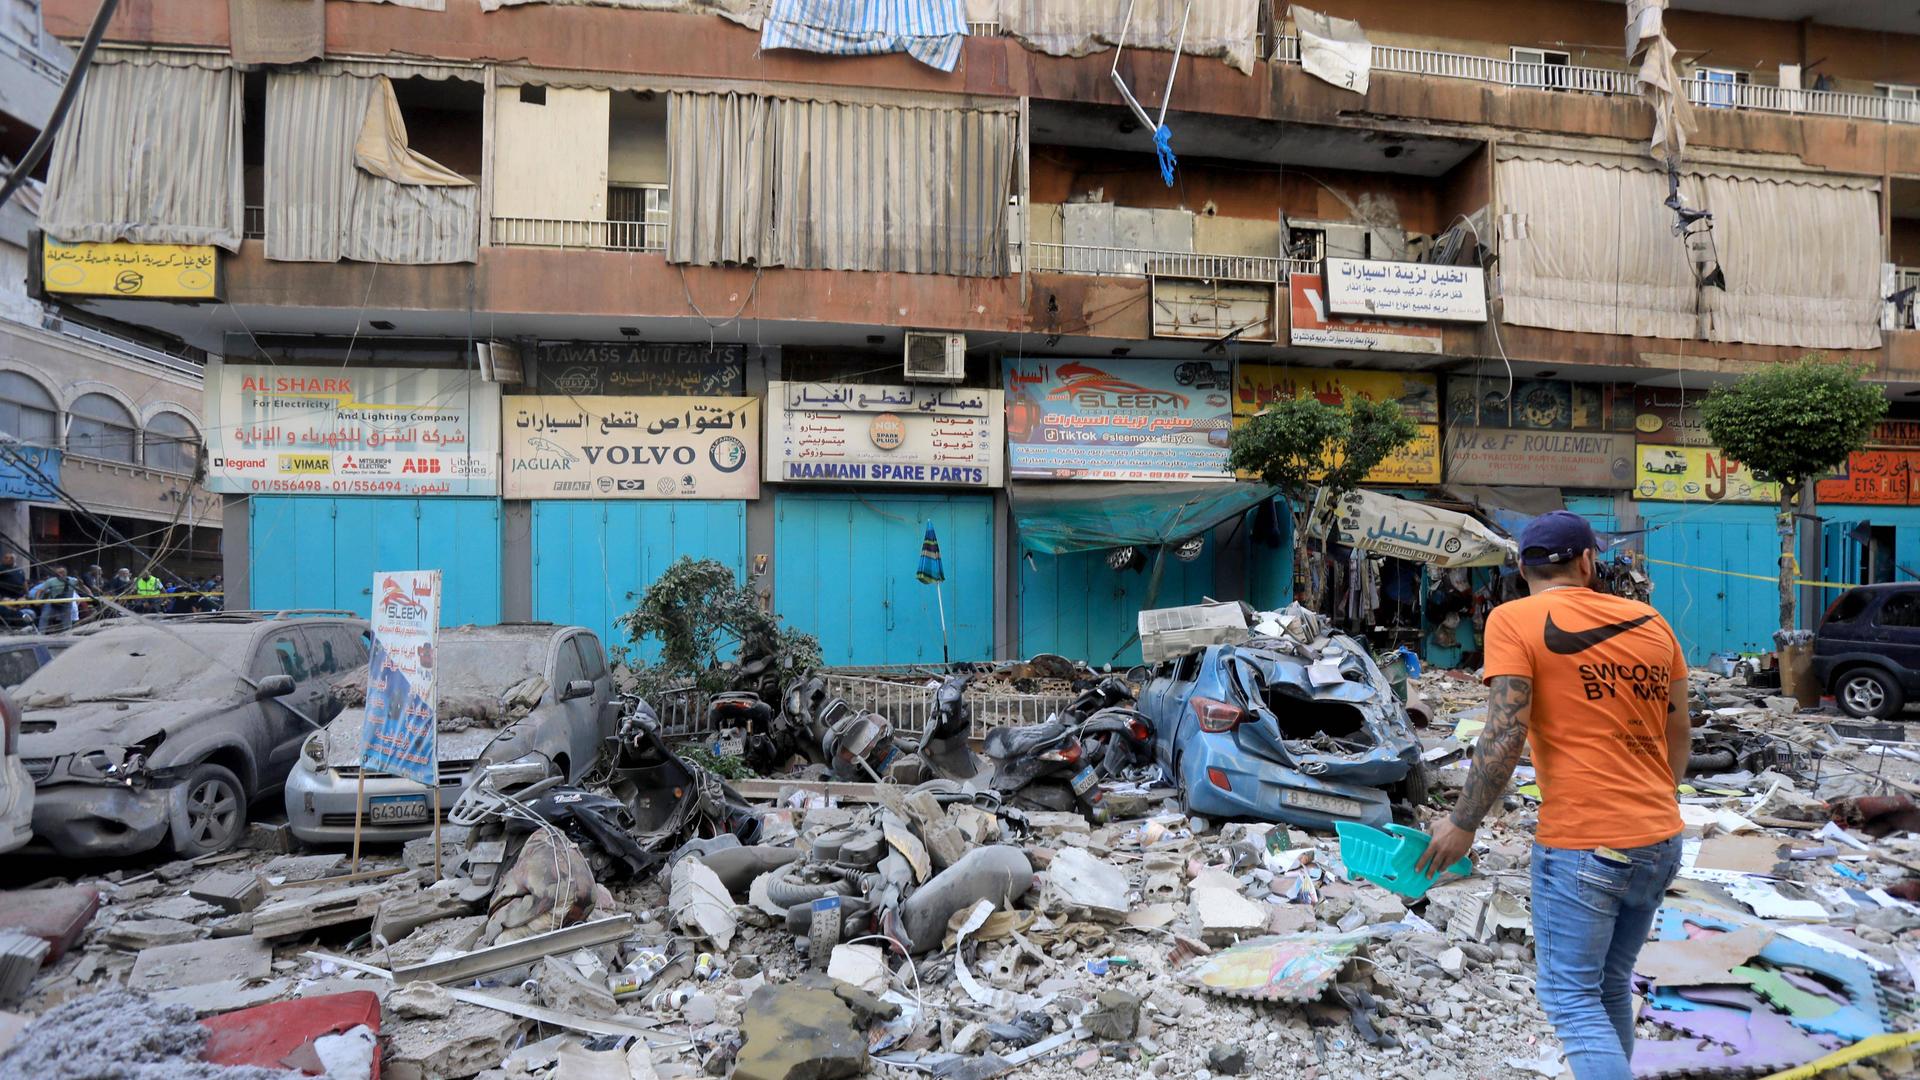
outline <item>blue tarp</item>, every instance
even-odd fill
[[[1181,542],[1235,518],[1279,492],[1274,487],[1250,482],[1150,482],[1128,483],[1015,481],[1009,485],[1009,500],[1023,549],[1053,555],[1134,545],[1145,546]]]
[[[956,68],[966,30],[964,0],[773,0],[763,23],[761,49],[787,48],[833,55],[852,56],[904,52],[939,70],[950,72]]]

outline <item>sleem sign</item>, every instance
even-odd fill
[[[1487,316],[1484,271],[1478,267],[1365,260],[1331,257],[1324,261],[1328,311],[1334,315],[1430,321],[1486,322]]]
[[[759,493],[759,400],[752,398],[546,396],[513,396],[505,399],[505,498],[754,499]]]
[[[1001,391],[970,388],[827,383],[771,382],[768,391],[766,480],[773,481],[941,485],[971,487],[998,487],[1005,481],[1002,455],[1004,398]]]
[[[239,494],[495,495],[499,490],[499,388],[470,371],[408,368],[358,368],[208,362],[209,423],[207,430],[208,491]]]
[[[1227,362],[1142,359],[1009,359],[1005,361],[1010,466],[1014,477],[1176,481],[1230,478],[1226,467],[1227,441],[1232,425],[1232,378]]]
[[[375,573],[371,619],[372,641],[368,688],[361,740],[361,768],[399,776],[427,785],[437,787],[437,688],[435,678],[435,648],[442,594],[440,571],[392,571]]]

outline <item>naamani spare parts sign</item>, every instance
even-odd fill
[[[237,494],[497,495],[499,490],[500,389],[470,370],[208,363],[207,491]]]
[[[771,382],[768,391],[766,477],[769,481],[977,487],[998,487],[1004,482],[1002,443],[1004,405],[1002,392],[977,388],[826,383]]]

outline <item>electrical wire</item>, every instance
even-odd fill
[[[92,23],[46,123],[0,188],[0,208],[5,205],[38,167],[51,147],[71,108],[109,24],[118,7],[119,0],[102,0],[101,6]]]

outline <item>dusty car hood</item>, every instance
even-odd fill
[[[155,733],[233,706],[232,702],[219,700],[93,702],[57,707],[30,709],[23,712],[20,750],[22,757],[47,758],[139,743]],[[48,723],[53,725],[51,732],[42,728]]]
[[[327,766],[333,768],[357,765],[360,757],[360,741],[365,714],[363,708],[349,708],[341,712],[325,729]],[[442,762],[471,761],[501,732],[502,728],[474,726],[458,731],[440,730],[437,735],[438,757]]]

